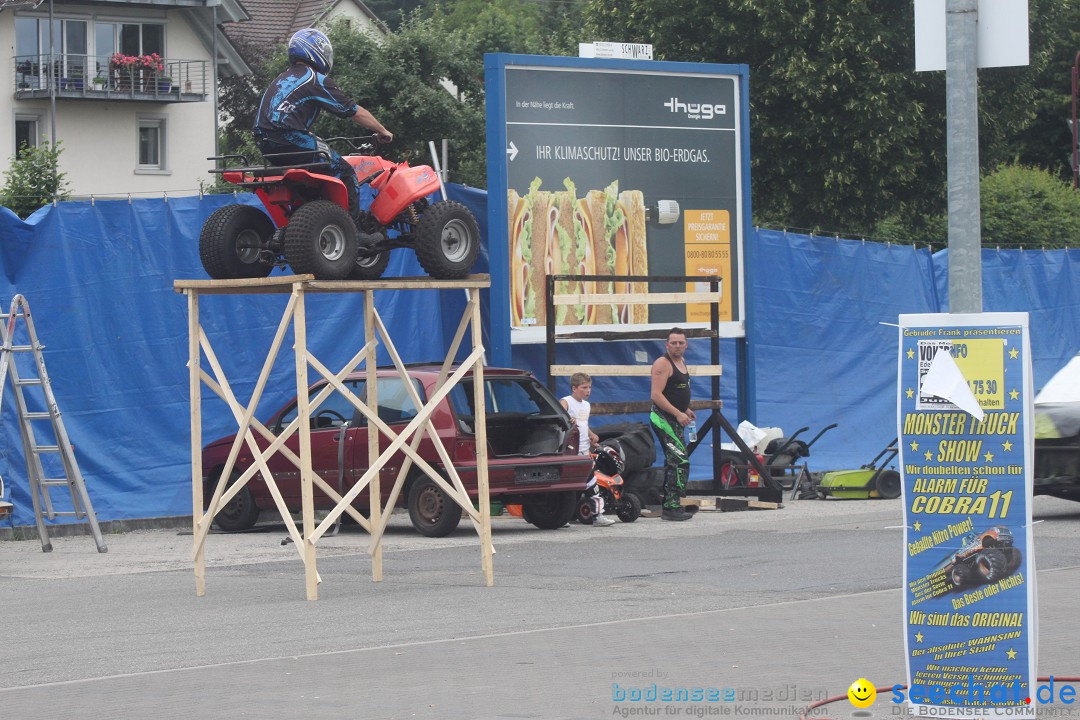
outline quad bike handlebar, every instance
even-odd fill
[[[338,136],[324,139],[324,142],[328,143],[335,142],[343,143],[351,150],[358,152],[364,152],[373,151],[379,143],[384,144],[377,133],[354,137]]]

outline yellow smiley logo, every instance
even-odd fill
[[[873,704],[876,698],[876,690],[873,684],[863,678],[860,678],[848,688],[848,698],[852,705],[858,708],[866,708]]]

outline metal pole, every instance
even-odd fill
[[[48,76],[49,80],[50,102],[51,143],[55,152],[57,139],[56,134],[56,81],[54,23],[54,7],[53,0],[49,1],[49,67]]]
[[[448,139],[443,138],[441,142],[441,155],[442,159],[441,170],[441,175],[443,183],[448,182]]]
[[[1078,156],[1077,100],[1078,92],[1080,89],[1080,52],[1078,52],[1075,58],[1072,70],[1072,122],[1071,126],[1072,142],[1072,147],[1071,151],[1074,189],[1077,189],[1080,184],[1080,156]]]
[[[219,121],[218,98],[218,32],[217,9],[217,1],[212,8],[212,34],[213,38],[212,79],[213,108],[214,118],[214,156],[219,155]]]
[[[954,313],[977,313],[982,311],[981,272],[981,235],[978,140],[977,75],[977,0],[946,0],[946,67],[949,291],[950,310]]]

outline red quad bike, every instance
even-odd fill
[[[355,151],[373,151],[375,135],[357,138],[339,137],[320,142],[316,154],[327,160],[303,164],[251,166],[243,155],[226,155],[209,158],[227,165],[209,171],[254,192],[265,205],[265,213],[255,206],[235,204],[218,209],[205,221],[200,238],[200,258],[207,273],[214,279],[255,278],[267,276],[275,266],[289,266],[297,274],[312,274],[319,280],[375,280],[386,270],[392,248],[412,248],[425,272],[437,279],[459,279],[468,274],[477,258],[481,238],[475,216],[462,204],[450,201],[429,202],[427,198],[441,189],[433,168],[391,162],[379,156],[353,153],[344,158],[355,169],[361,185],[370,184],[375,193],[374,200],[355,222],[348,212],[347,190],[341,180],[329,173],[329,142],[342,141]],[[267,156],[274,161],[288,161],[288,154]]]

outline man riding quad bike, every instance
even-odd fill
[[[226,180],[251,190],[262,200],[267,213],[249,205],[230,205],[216,210],[204,224],[200,240],[200,256],[207,273],[215,279],[264,277],[276,266],[290,265],[296,274],[310,273],[323,280],[357,279],[368,280],[381,277],[394,247],[412,247],[426,273],[437,278],[461,278],[470,271],[479,251],[479,229],[471,212],[458,202],[429,202],[427,198],[442,187],[431,167],[396,164],[374,155],[341,156],[309,131],[322,108],[372,130],[377,141],[388,142],[394,138],[372,114],[344,95],[327,74],[333,65],[333,49],[324,33],[310,28],[296,32],[289,41],[290,66],[265,91],[253,132],[267,164],[249,168],[247,158],[235,154],[211,159],[226,161],[239,159],[241,166],[213,169]],[[368,211],[359,209],[359,188],[368,182],[377,194]],[[352,142],[368,138],[334,138],[349,142],[353,150],[371,150],[373,144]]]

